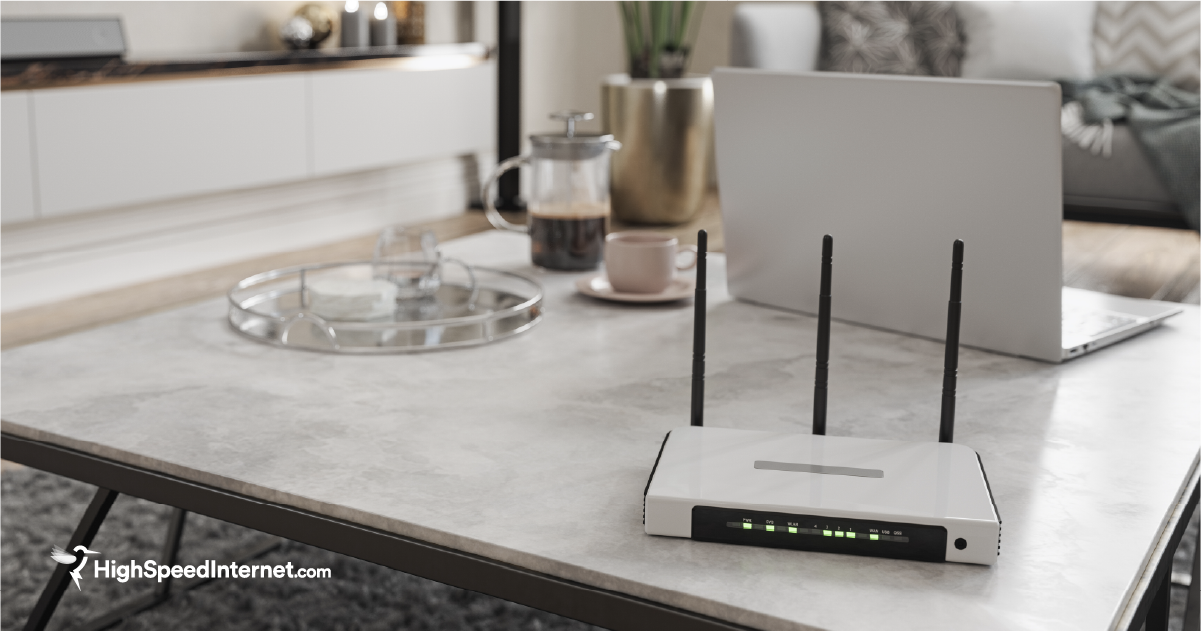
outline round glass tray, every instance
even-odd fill
[[[443,265],[441,283],[431,297],[398,301],[392,313],[368,320],[338,320],[319,316],[310,310],[311,294],[308,284],[323,278],[372,279],[371,261],[299,266],[274,270],[243,279],[228,292],[229,323],[236,332],[255,340],[282,347],[314,351],[351,354],[384,354],[414,352],[480,345],[518,335],[541,322],[542,288],[536,280],[511,272],[482,267],[464,269]]]

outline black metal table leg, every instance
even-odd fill
[[[174,595],[193,589],[214,580],[215,577],[175,580],[170,576],[166,576],[161,582],[157,583],[153,592],[134,597],[120,604],[103,614],[76,627],[73,631],[101,631],[108,629],[137,614],[156,607],[164,603]],[[186,521],[187,511],[179,508],[173,508],[161,555],[161,565],[172,566],[177,564],[180,543]],[[244,564],[265,554],[279,547],[281,540],[273,538],[268,541],[251,544],[233,556],[232,560],[240,564]]]
[[[171,596],[172,577],[168,576],[158,583],[152,593],[136,597],[120,605],[100,616],[82,624],[74,631],[98,631],[112,627],[129,617],[147,609],[152,608],[166,601]],[[184,526],[186,522],[187,511],[173,507],[160,559],[163,565],[175,565]]]
[[[167,565],[175,565],[184,526],[186,521],[187,511],[179,508],[173,508],[170,522],[161,557]],[[170,595],[172,582],[172,577],[168,576],[161,582],[156,585],[154,597],[159,603]]]
[[[55,569],[50,580],[33,609],[25,626],[25,631],[43,631],[54,612],[70,580],[70,572],[74,566],[60,563]],[[99,488],[92,500],[70,540],[67,548],[68,552],[73,552],[76,546],[89,547],[119,493],[103,488]]]
[[[1145,621],[1144,631],[1169,631],[1171,582],[1170,574],[1163,576],[1150,604]]]
[[[1194,550],[1194,555],[1191,576],[1191,583],[1189,588],[1183,622],[1183,629],[1196,629],[1200,627],[1199,622],[1201,611],[1201,576],[1201,545],[1197,545]]]

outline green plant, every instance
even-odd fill
[[[695,42],[704,3],[691,1],[677,2],[660,1],[642,2],[618,2],[622,17],[628,63],[629,75],[634,78],[676,78],[683,75]]]

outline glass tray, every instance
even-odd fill
[[[276,346],[312,351],[351,354],[392,354],[474,346],[504,339],[529,330],[541,321],[543,296],[541,285],[535,280],[516,273],[482,267],[460,270],[455,266],[442,265],[442,282],[436,292],[428,298],[400,301],[392,314],[371,320],[359,321],[325,319],[309,310],[309,293],[305,284],[323,276],[335,275],[356,278],[371,278],[372,262],[364,261],[300,266],[269,271],[246,278],[235,285],[228,293],[230,326],[237,332],[252,339]]]

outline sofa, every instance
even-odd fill
[[[1063,198],[1065,219],[1119,222],[1130,224],[1172,227],[1186,227],[1181,211],[1155,172],[1135,137],[1125,125],[1117,124],[1112,126],[1111,155],[1098,155],[1063,137]],[[829,31],[824,36],[819,7],[811,2],[744,2],[736,7],[731,28],[730,65],[757,69],[787,71],[816,71],[829,69]],[[928,65],[923,70],[915,60],[915,68],[907,72],[922,75],[933,73]],[[941,73],[957,77],[957,62]]]

